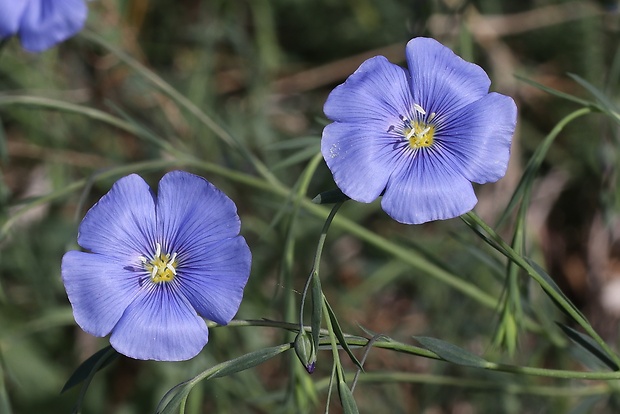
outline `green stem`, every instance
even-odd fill
[[[571,387],[557,387],[538,385],[505,384],[501,382],[480,380],[465,378],[403,372],[367,372],[361,374],[358,379],[358,382],[365,383],[391,383],[399,382],[428,384],[442,386],[448,386],[469,389],[474,389],[482,391],[495,393],[500,392],[511,394],[520,394],[535,395],[549,397],[582,397],[607,394],[610,392],[608,384],[600,384],[584,387],[585,386]],[[328,387],[329,377],[316,381],[315,386],[317,390],[322,390]],[[347,379],[353,378],[353,374],[347,374]]]
[[[325,221],[319,238],[311,272],[305,284],[301,300],[300,307],[299,320],[300,328],[303,329],[303,311],[308,289],[313,278],[318,277],[320,264],[320,260],[329,228],[340,207],[342,206],[343,202],[339,202],[334,205]],[[327,315],[329,314],[323,313]]]
[[[99,110],[55,99],[34,96],[14,95],[0,95],[0,106],[17,105],[17,106],[36,107],[61,111],[81,115],[91,119],[106,123],[134,135],[139,135],[139,129],[130,123]]]
[[[295,240],[294,236],[296,227],[297,219],[300,209],[300,202],[306,193],[312,177],[322,157],[318,155],[312,158],[303,172],[298,182],[298,186],[293,201],[293,207],[291,212],[284,245],[281,275],[281,278],[287,280],[285,286],[292,286],[292,270],[294,259],[294,252]],[[293,317],[294,308],[292,307],[293,298],[287,299],[286,313],[289,319]],[[302,296],[301,315],[303,314],[303,304],[305,296],[306,287]],[[304,320],[300,316],[300,321]]]
[[[536,376],[561,379],[600,380],[620,380],[620,371],[592,372],[517,366],[489,362],[481,369],[531,376]],[[441,357],[435,353],[419,346],[411,345],[388,339],[379,339],[372,341],[367,338],[349,334],[344,334],[346,342],[350,347],[362,347],[371,346],[377,348],[443,361]],[[276,321],[262,320],[233,320],[226,326],[233,327],[270,327],[295,331],[299,329],[299,324]],[[326,317],[327,329],[321,329],[321,334],[330,336],[329,341],[321,341],[321,350],[326,346],[330,348],[333,355],[337,356],[339,347],[336,342],[335,336],[330,335],[334,329],[330,330],[331,322]],[[209,327],[213,328],[221,326],[210,321]],[[311,332],[311,328],[306,326],[304,331]]]
[[[35,96],[15,95],[0,95],[0,106],[23,106],[29,108],[40,108],[64,112],[83,116],[92,120],[104,123],[133,135],[152,142],[160,147],[168,153],[178,157],[183,156],[182,152],[178,150],[168,142],[160,138],[155,138],[137,125],[124,120],[97,109],[71,103],[60,100]]]
[[[531,188],[531,184],[545,157],[548,151],[558,135],[569,123],[582,116],[592,113],[595,109],[588,107],[574,111],[558,122],[538,147],[524,169],[524,173],[515,190],[506,208],[497,223],[498,226],[509,217],[516,206],[522,194],[528,192],[527,189]]]
[[[341,364],[339,357],[338,348],[336,337],[329,315],[325,298],[323,298],[323,306],[322,310],[324,315],[326,315],[325,319],[328,333],[329,337],[329,342],[332,353],[335,368],[338,378],[339,382],[344,380],[344,371]]]
[[[549,296],[553,298],[556,303],[595,340],[614,362],[620,368],[620,359],[609,347],[606,342],[602,339],[585,318],[576,308],[573,304],[569,302],[566,298],[545,280],[522,256],[518,254],[489,226],[474,212],[472,211],[462,216],[463,220],[470,225],[475,224],[495,242],[497,250],[510,260],[511,260],[527,272],[528,275],[534,279]]]

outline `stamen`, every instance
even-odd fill
[[[177,254],[175,251],[170,258],[170,254],[167,254],[166,256],[169,260],[167,264],[166,263],[166,268],[169,269],[176,277],[176,269],[174,266],[175,261]]]
[[[402,116],[399,117],[403,120],[402,135],[408,142],[411,149],[415,150],[432,146],[434,141],[435,126],[431,121],[435,118],[436,114],[434,112],[427,116],[426,115],[426,111],[418,104],[414,104],[413,109],[412,120],[409,120]]]
[[[149,259],[143,256],[140,257],[144,269],[149,272],[151,281],[154,283],[171,282],[177,274],[176,268],[178,265],[176,252],[171,253],[163,252],[161,245],[158,241],[155,246],[156,250],[155,255]]]
[[[426,111],[418,104],[416,103],[415,102],[413,106],[416,111],[424,115],[426,115]]]

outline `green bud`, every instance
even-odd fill
[[[297,356],[304,366],[308,373],[312,374],[314,372],[316,365],[316,353],[312,339],[308,332],[304,331],[300,331],[296,337],[294,343],[294,348]]]

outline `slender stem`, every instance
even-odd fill
[[[543,396],[550,397],[580,397],[609,394],[610,390],[608,384],[598,384],[589,386],[567,387],[555,387],[536,384],[537,385],[506,384],[502,382],[436,375],[404,372],[365,372],[360,375],[358,379],[360,383],[392,383],[396,382],[417,383],[456,387],[468,389],[476,389],[482,391],[495,393],[500,392],[511,394],[522,394]],[[324,390],[328,385],[328,377],[315,382],[315,386],[317,390]],[[346,374],[348,381],[354,374]]]
[[[620,380],[620,371],[594,372],[526,367],[489,362],[482,368],[471,368],[475,369],[482,369],[531,376],[536,376],[563,379],[598,380]],[[374,340],[350,334],[344,334],[346,343],[352,347],[363,347],[370,346],[431,359],[443,361],[441,357],[435,353],[424,348],[388,339],[378,339]],[[233,320],[226,326],[233,327],[270,327],[291,330],[299,330],[298,324],[277,321],[261,320]],[[331,349],[333,355],[337,355],[338,346],[335,340],[330,334],[331,322],[327,320],[328,329],[321,329],[321,334],[330,336],[330,340],[322,340],[320,349]],[[211,322],[208,327],[219,327],[221,326]],[[304,327],[304,331],[311,332],[311,327]]]
[[[329,342],[332,353],[335,368],[338,376],[338,380],[341,381],[344,379],[344,372],[339,358],[338,347],[335,334],[333,328],[327,307],[325,299],[323,297],[323,309],[322,307],[323,314],[327,316],[325,319],[327,328],[329,335]]]
[[[569,114],[559,121],[543,140],[525,166],[524,173],[519,182],[506,208],[497,223],[498,226],[509,217],[516,206],[522,193],[526,192],[528,188],[531,188],[531,184],[547,153],[556,138],[560,133],[569,123],[582,116],[592,113],[594,109],[590,107],[586,107],[575,111]]]
[[[324,224],[319,238],[311,272],[305,284],[301,300],[299,321],[300,319],[300,329],[303,329],[303,311],[308,289],[313,278],[318,277],[319,266],[322,253],[329,228],[340,207],[342,206],[343,202],[339,202],[334,205],[327,218]]]
[[[81,105],[74,104],[60,100],[36,96],[14,95],[0,95],[0,106],[16,105],[30,107],[37,107],[67,112],[85,116],[88,118],[109,124],[134,135],[139,135],[139,129],[130,123],[99,110]]]
[[[312,177],[321,159],[318,153],[316,156],[312,158],[303,172],[298,181],[297,189],[293,201],[293,207],[291,211],[284,244],[281,275],[282,279],[286,278],[288,285],[292,285],[292,269],[294,258],[294,253],[295,239],[294,237],[297,219],[300,209],[300,202],[306,193]],[[287,311],[295,311],[291,304],[286,306]],[[305,296],[306,287],[302,296],[302,313]],[[287,302],[292,303],[292,299]],[[291,313],[289,316],[293,316]]]
[[[144,129],[133,123],[124,120],[97,109],[71,103],[60,100],[36,96],[14,95],[0,95],[0,106],[23,106],[29,108],[41,108],[75,114],[106,124],[124,131],[135,136],[149,141],[160,147],[168,153],[181,158],[184,154],[165,140],[154,136]]]
[[[555,302],[597,342],[614,362],[620,368],[620,359],[609,347],[606,342],[602,339],[585,318],[576,308],[573,304],[545,280],[522,256],[518,254],[489,226],[473,211],[462,216],[466,223],[470,221],[481,228],[497,245],[497,250],[510,260],[514,262],[528,273]]]

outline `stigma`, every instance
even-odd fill
[[[150,260],[143,256],[140,258],[143,266],[146,271],[149,272],[150,278],[153,283],[169,282],[173,280],[177,274],[176,269],[178,265],[177,255],[176,251],[171,254],[162,251],[160,243],[156,243],[156,250],[154,255]]]

